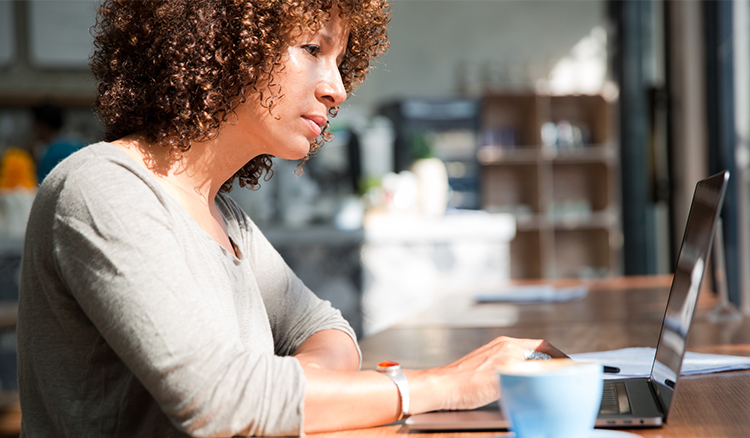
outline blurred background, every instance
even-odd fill
[[[723,216],[728,293],[734,305],[750,313],[750,190],[748,186],[750,114],[750,9],[747,1],[467,0],[396,0],[392,2],[391,47],[332,123],[335,136],[298,174],[297,163],[276,161],[274,178],[255,191],[236,188],[231,194],[260,226],[295,271],[318,294],[340,308],[361,336],[367,336],[422,310],[443,294],[517,280],[671,274],[696,180],[727,168],[732,174]],[[100,138],[102,130],[91,110],[96,88],[87,66],[97,1],[0,0],[0,237],[0,298],[11,306],[15,300],[25,223],[37,183],[59,157]],[[0,337],[0,350],[13,352],[13,333]]]

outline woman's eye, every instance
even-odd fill
[[[307,45],[303,45],[302,48],[306,51],[313,56],[317,56],[320,52],[321,48],[317,45],[309,44]]]

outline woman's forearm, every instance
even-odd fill
[[[401,400],[396,386],[390,378],[374,370],[354,372],[342,372],[310,368],[306,368],[305,420],[304,429],[306,433],[340,430],[368,427],[391,423],[399,418],[401,411]],[[439,377],[433,372],[425,370],[405,370],[410,385],[411,411],[415,413],[441,409],[440,403],[445,397],[440,394],[442,390]]]
[[[494,370],[500,365],[524,360],[524,350],[532,349],[557,357],[566,357],[561,351],[542,340],[518,339],[499,337],[452,363],[439,367],[422,370],[404,370],[408,381],[411,414],[441,409],[473,409],[498,399],[499,391]],[[306,380],[304,406],[305,404],[304,429],[308,433],[368,427],[390,423],[397,420],[401,412],[401,400],[397,387],[389,377],[373,370],[359,371],[343,371],[303,365]]]
[[[305,422],[304,429],[307,433],[358,428],[386,424],[394,421],[399,417],[401,410],[401,400],[397,388],[391,379],[373,370],[359,372],[359,355],[352,339],[344,332],[337,330],[324,330],[313,335],[297,348],[293,354],[302,364],[306,379],[305,410]],[[412,395],[411,412],[423,412],[439,408],[434,402],[441,399],[430,385],[435,380],[428,371],[406,370]],[[421,397],[420,394],[432,394],[432,397]]]

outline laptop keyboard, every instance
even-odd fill
[[[624,414],[631,413],[631,410],[626,388],[624,382],[615,382],[608,380],[604,380],[602,401],[599,413],[601,415],[605,415]]]

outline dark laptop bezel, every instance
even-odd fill
[[[693,218],[693,211],[700,202],[701,195],[700,190],[705,186],[719,195],[712,206],[714,210],[711,220],[712,225],[705,247],[700,249],[706,261],[698,283],[699,288],[703,281],[710,256],[711,249],[716,232],[718,222],[726,193],[726,188],[730,175],[728,171],[723,171],[699,181],[696,185],[686,225],[683,234],[674,273],[676,276],[690,228],[690,222]],[[655,355],[649,380],[649,384],[665,420],[669,417],[674,404],[673,402],[680,376],[685,350],[692,330],[695,307],[694,305],[689,316],[690,323],[687,327],[684,337],[684,348],[675,370],[676,375],[671,388],[658,382],[655,378],[655,372],[658,357]],[[664,313],[656,350],[657,353],[667,327],[666,321],[671,302],[675,297],[673,290],[675,286],[675,282],[673,278]],[[668,393],[668,400],[662,395]]]
[[[597,428],[629,427],[637,428],[650,427],[660,427],[666,422],[672,408],[684,356],[684,350],[679,363],[674,388],[669,388],[656,382],[654,378],[654,370],[657,359],[655,355],[650,377],[614,379],[610,382],[624,382],[634,397],[638,397],[638,401],[634,404],[631,399],[631,406],[638,406],[639,412],[635,412],[631,415],[600,415],[595,422]],[[415,424],[410,421],[413,417],[406,420],[406,427],[414,431],[459,430],[495,430],[508,428],[508,424],[495,402],[473,411],[443,411],[421,414],[423,416],[430,416],[434,421]],[[707,262],[715,233],[718,219],[723,203],[730,172],[724,171],[701,180],[696,184],[678,257],[678,263],[683,254],[683,249],[689,228],[691,217],[701,186],[716,184],[720,196],[716,200],[710,235],[704,252]],[[666,317],[675,284],[673,277],[657,346],[657,351],[664,332]],[[467,412],[481,415],[480,421],[474,422],[464,417]],[[685,339],[687,344],[694,314],[693,306]],[[662,388],[670,393],[669,400],[665,402],[661,396]],[[705,272],[705,265],[698,283],[702,283]],[[495,420],[491,420],[493,411]],[[640,415],[642,411],[646,415]]]

